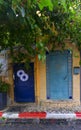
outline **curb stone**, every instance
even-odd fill
[[[10,112],[0,112],[0,118],[11,119],[81,119],[81,112],[69,113],[55,113],[51,112],[53,113],[43,112],[22,112],[20,113],[16,112],[18,113]]]

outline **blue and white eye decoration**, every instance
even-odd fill
[[[23,81],[27,81],[29,77],[28,76],[25,72],[22,76],[21,74],[20,80]]]
[[[18,70],[17,73],[18,78],[19,77],[22,82],[23,80],[23,82],[28,80],[29,78],[28,74],[25,73],[24,70]]]
[[[21,77],[21,74],[22,76],[25,72],[22,70],[18,70],[17,72],[17,76],[20,77]]]

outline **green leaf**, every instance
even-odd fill
[[[67,11],[67,7],[66,0],[61,0],[61,6],[62,4],[65,10],[66,11]]]
[[[41,60],[42,58],[41,54],[38,54],[38,59]]]
[[[53,5],[51,1],[52,0],[40,0],[38,3],[39,6],[41,10],[45,7],[47,7],[51,10],[53,10]]]
[[[3,0],[0,0],[0,4],[3,4]]]

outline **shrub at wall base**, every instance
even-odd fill
[[[0,110],[6,109],[5,108],[7,105],[7,93],[9,89],[9,87],[10,85],[0,80]]]

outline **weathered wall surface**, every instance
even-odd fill
[[[63,107],[61,106],[66,107],[67,105],[71,106],[70,105],[72,106],[81,104],[80,103],[80,74],[76,75],[74,73],[74,67],[78,67],[80,66],[79,61],[80,63],[80,54],[77,48],[74,44],[72,45],[68,42],[66,46],[66,49],[71,49],[73,54],[72,61],[73,59],[72,64],[73,64],[72,68],[73,84],[73,99],[71,99],[67,101],[55,101],[47,100],[46,93],[47,93],[46,90],[46,60],[44,63],[38,60],[38,57],[35,58],[34,63],[34,75],[35,83],[34,81],[35,85],[34,83],[35,89],[35,102],[38,103],[42,104],[43,105],[47,105],[47,106],[49,105],[59,107]],[[7,83],[8,81],[11,85],[9,93],[9,102],[13,103],[14,101],[14,85],[13,74],[13,70],[12,66],[11,66],[8,71],[8,76],[3,80],[7,80]],[[60,50],[60,48],[58,48],[55,50]],[[9,59],[9,65],[11,61]]]

